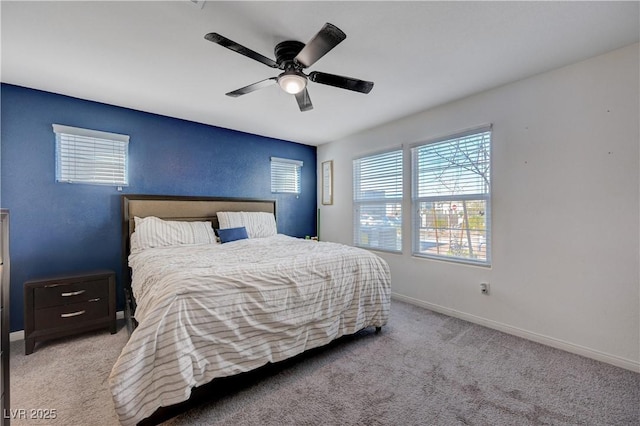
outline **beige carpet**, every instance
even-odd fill
[[[222,381],[205,402],[168,421],[167,425],[475,425],[640,425],[640,374],[567,353],[394,300],[390,324],[378,336],[369,330],[296,359],[238,379]],[[54,420],[12,420],[13,425],[117,425],[107,383],[109,372],[127,338],[122,325],[117,335],[101,332],[39,344],[33,354],[25,357],[23,342],[13,342],[11,348],[11,375],[12,409],[53,409],[58,417]]]

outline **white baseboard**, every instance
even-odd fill
[[[640,362],[627,359],[595,350],[551,337],[532,332],[495,321],[487,319],[417,299],[397,293],[392,293],[392,298],[422,307],[430,310],[461,319],[490,328],[542,344],[606,363],[636,372],[640,372]]]
[[[20,331],[11,332],[9,336],[10,342],[24,340],[24,330],[18,330]]]
[[[11,332],[9,336],[10,342],[24,340],[24,330],[18,330],[20,331]],[[116,314],[116,319],[123,319],[124,317],[124,312],[122,311],[117,311]]]

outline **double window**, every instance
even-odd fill
[[[354,245],[362,247],[395,252],[400,252],[402,247],[402,234],[401,229],[402,217],[403,178],[402,173],[403,151],[401,149],[356,159],[353,163],[354,225]]]
[[[411,148],[412,236],[412,252],[414,256],[444,259],[490,266],[491,168],[491,126],[463,133],[422,143]],[[400,252],[402,247],[402,150],[396,150],[354,160],[354,242],[355,246]]]

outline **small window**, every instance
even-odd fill
[[[403,156],[402,149],[360,158],[353,160],[353,194],[354,246],[394,252],[402,252],[402,234]]]
[[[303,166],[303,162],[301,161],[283,158],[271,157],[271,193],[285,193],[300,194],[301,190],[301,167]]]
[[[70,183],[81,183],[99,185],[128,186],[128,150],[129,136],[124,135],[53,124],[53,129],[56,136],[56,181]]]
[[[417,256],[436,258],[486,265],[490,265],[490,230],[491,204],[490,191],[491,187],[490,176],[491,127],[487,127],[470,132],[428,142],[412,148],[412,202],[414,215],[413,226],[413,254]]]

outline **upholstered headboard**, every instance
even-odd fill
[[[130,289],[131,279],[127,261],[130,250],[130,236],[135,227],[134,216],[141,217],[155,216],[167,220],[204,221],[211,221],[214,228],[218,227],[217,211],[226,211],[267,212],[276,214],[276,204],[275,200],[227,198],[184,196],[140,195],[124,194],[121,196],[122,216],[122,259],[123,285],[126,290]]]

